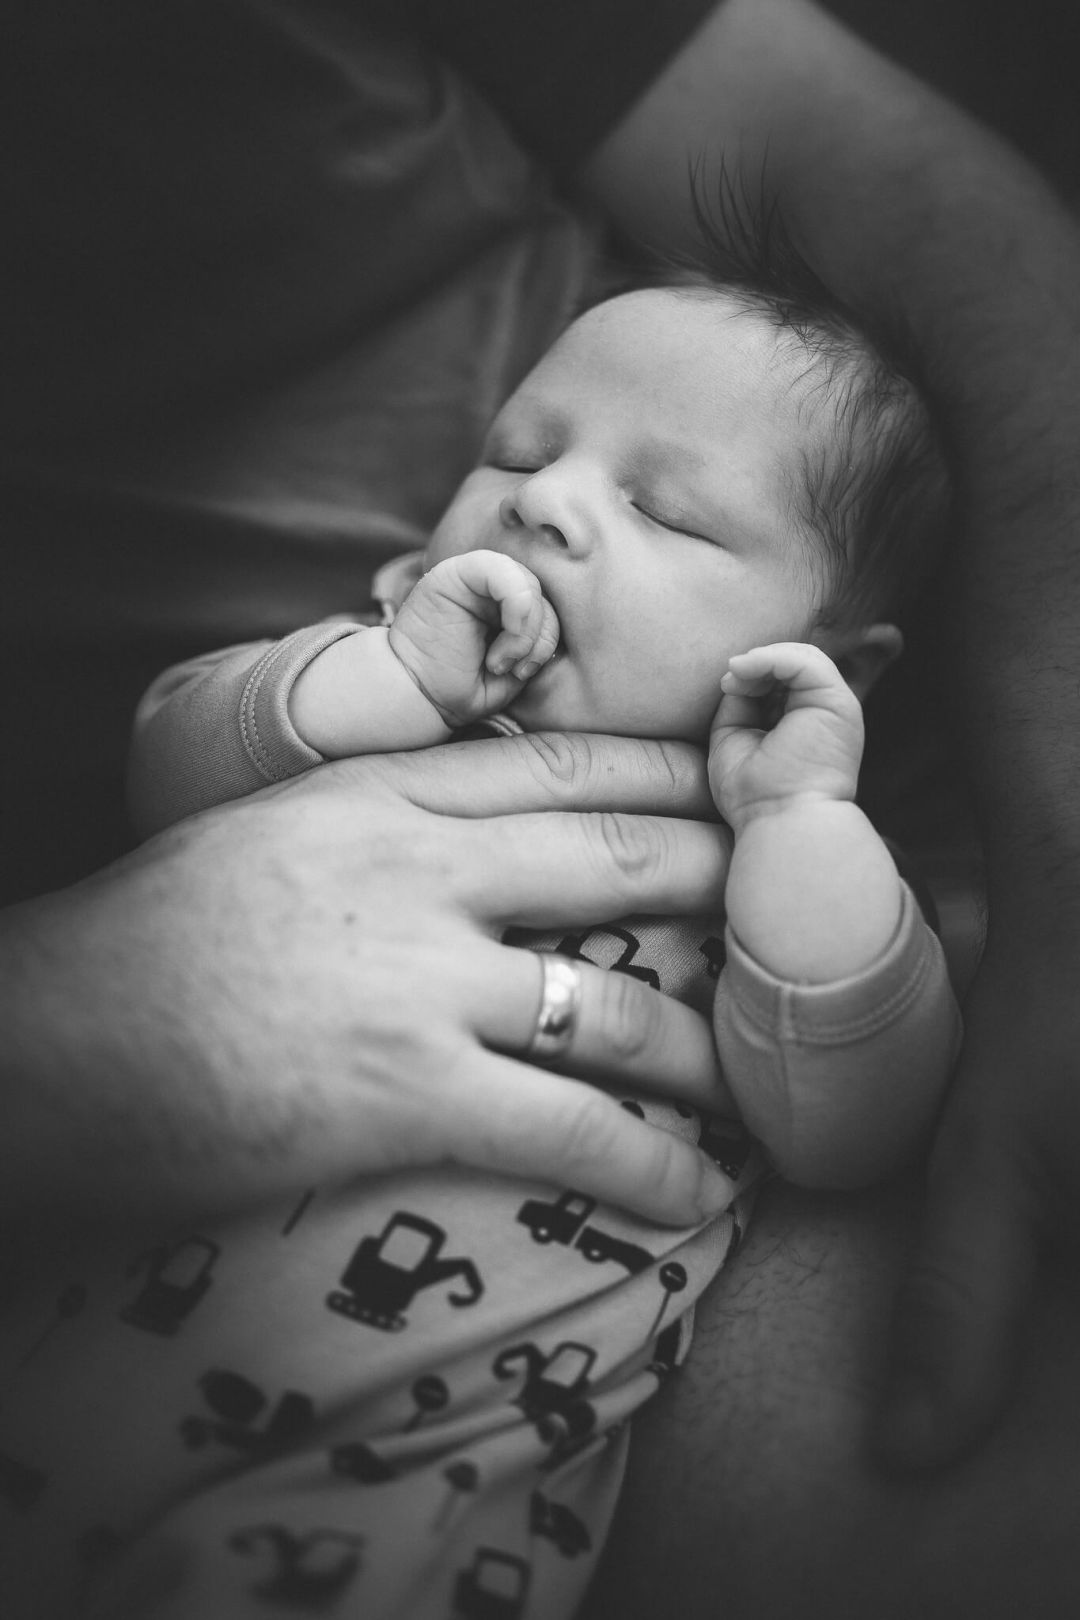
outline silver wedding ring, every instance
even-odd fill
[[[571,1043],[579,1015],[582,996],[582,978],[579,966],[570,959],[550,953],[538,953],[542,976],[541,999],[534,1032],[526,1050],[530,1057],[548,1059],[561,1055]]]

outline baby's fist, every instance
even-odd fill
[[[750,816],[805,797],[851,800],[855,794],[864,738],[861,704],[828,655],[814,644],[791,642],[759,647],[733,657],[721,682],[723,695],[712,729],[709,766],[711,787],[719,809],[735,830]]]
[[[390,647],[450,728],[463,726],[500,710],[513,701],[525,683],[553,656],[559,641],[559,623],[535,576],[519,563],[499,552],[479,550],[441,560],[425,573],[404,602],[390,630]]]

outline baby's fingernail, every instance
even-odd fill
[[[527,680],[533,676],[541,666],[540,661],[533,659],[527,659],[519,663],[513,670],[514,676],[521,680]]]

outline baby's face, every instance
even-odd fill
[[[720,681],[732,654],[775,640],[810,640],[822,586],[820,559],[792,517],[802,452],[822,452],[826,411],[811,408],[798,351],[757,314],[746,314],[724,296],[649,290],[629,294],[590,310],[563,335],[501,409],[487,437],[480,464],[464,482],[431,537],[426,565],[479,548],[506,553],[535,573],[562,626],[559,652],[523,690],[511,711],[526,729],[574,729],[697,740],[705,736],[720,699]]]

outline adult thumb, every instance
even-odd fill
[[[884,1466],[905,1471],[943,1467],[978,1444],[997,1421],[1012,1388],[1024,1321],[1033,1285],[1038,1244],[1033,1202],[1016,1145],[993,1141],[968,1111],[947,1110],[932,1158],[919,1243],[896,1300],[885,1386],[871,1434],[875,1451]]]

